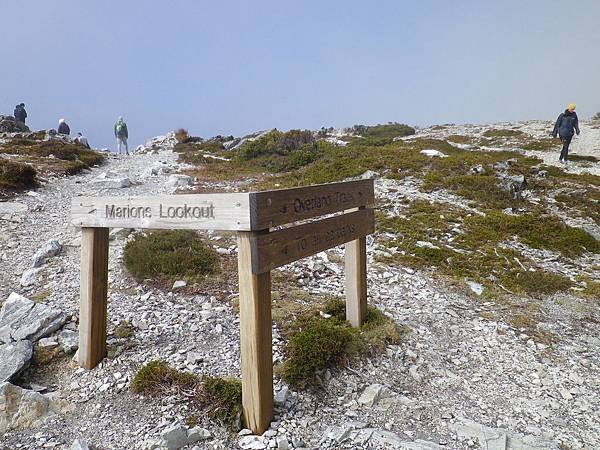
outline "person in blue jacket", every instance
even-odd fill
[[[555,124],[552,134],[555,138],[559,136],[563,144],[563,147],[560,156],[560,162],[567,165],[569,146],[575,133],[579,136],[580,132],[577,114],[575,113],[576,105],[571,103],[564,112],[560,114]]]

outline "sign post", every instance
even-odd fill
[[[374,233],[374,211],[369,207],[374,201],[373,179],[252,193],[220,194],[192,194],[146,198],[126,197],[80,197],[72,200],[72,224],[82,228],[79,345],[78,363],[89,370],[100,363],[106,354],[107,297],[108,287],[108,232],[110,227],[161,229],[231,230],[237,231],[240,320],[240,337],[243,411],[246,424],[254,433],[260,434],[268,428],[273,416],[273,383],[271,293],[271,270],[297,260],[345,243],[346,297],[346,318],[354,328],[364,324],[367,308],[366,260],[366,235]],[[331,217],[300,224],[296,223],[327,215]],[[289,224],[296,224],[282,229],[271,229]]]

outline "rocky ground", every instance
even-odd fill
[[[135,281],[125,272],[120,259],[130,230],[111,231],[109,279],[109,357],[92,371],[81,369],[72,361],[73,343],[69,338],[77,326],[79,283],[79,231],[68,224],[71,199],[84,195],[150,196],[186,188],[193,180],[173,173],[181,171],[170,140],[156,139],[152,151],[140,151],[128,157],[111,156],[105,164],[77,176],[49,180],[42,188],[22,194],[0,205],[0,301],[4,302],[0,324],[3,355],[14,355],[17,341],[39,355],[52,354],[51,362],[36,361],[12,382],[0,384],[0,449],[70,448],[75,438],[101,449],[148,449],[162,446],[208,449],[254,448],[457,449],[600,449],[600,378],[598,298],[585,304],[568,292],[546,299],[552,331],[560,338],[550,345],[539,342],[495,315],[502,306],[445,280],[433,272],[385,263],[380,257],[388,251],[379,232],[368,240],[369,301],[410,331],[399,345],[389,346],[384,354],[351,366],[328,370],[322,374],[320,388],[294,391],[275,379],[277,414],[269,430],[259,437],[243,431],[237,436],[204,418],[191,430],[182,424],[188,415],[186,402],[176,395],[151,400],[129,390],[132,376],[146,362],[159,358],[178,368],[201,374],[239,376],[239,320],[232,304],[237,290],[202,292],[174,289],[168,292]],[[344,280],[340,248],[282,267],[294,284],[311,293],[342,293]],[[418,198],[466,204],[446,192],[422,193],[412,180],[377,179],[377,198],[393,203]],[[480,136],[490,126],[452,126],[419,130],[417,136],[445,138],[451,135]],[[600,130],[584,125],[574,148],[600,158]],[[206,235],[225,258],[236,256],[235,242],[232,236]],[[7,304],[27,315],[34,309],[43,318],[34,331],[24,318],[10,324]],[[528,122],[493,126],[520,129],[541,137],[547,135],[549,123]],[[567,171],[600,174],[599,163],[571,163]],[[598,275],[600,264],[593,257],[573,268]],[[282,360],[282,339],[276,327],[273,331],[275,361]],[[558,165],[558,154],[545,151],[530,151],[551,165]],[[551,267],[555,259],[532,251],[534,257]],[[576,308],[584,308],[590,319],[582,322]],[[128,333],[118,332],[123,320],[132,325]],[[8,298],[14,291],[27,299]]]

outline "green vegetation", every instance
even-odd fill
[[[532,295],[549,294],[567,289],[573,285],[568,278],[540,270],[516,251],[505,248],[501,245],[517,235],[523,243],[535,248],[545,248],[557,251],[568,257],[579,256],[583,251],[600,252],[600,243],[581,229],[569,227],[553,216],[546,216],[536,213],[514,216],[492,211],[485,216],[467,215],[459,208],[423,202],[414,202],[406,209],[404,217],[386,217],[379,215],[378,229],[392,233],[399,237],[387,243],[388,247],[396,247],[401,251],[393,258],[415,267],[436,267],[443,273],[460,280],[467,279],[474,280],[492,289]]]
[[[280,301],[276,308],[296,312],[290,316],[274,314],[280,327],[288,340],[284,350],[287,357],[284,363],[278,368],[278,372],[285,381],[291,385],[301,387],[312,384],[315,380],[317,372],[326,368],[349,362],[361,355],[384,351],[386,344],[397,344],[400,339],[400,333],[393,320],[370,306],[365,323],[360,329],[353,328],[345,320],[345,303],[339,299],[331,299],[324,304],[311,307],[291,307]]]
[[[451,142],[452,143],[467,144],[471,144],[474,142],[473,141],[472,137],[468,136],[460,135],[451,135],[447,137],[447,141]]]
[[[570,154],[569,156],[569,160],[574,162],[576,161],[580,161],[591,162],[595,163],[600,161],[598,158],[590,155],[584,155]]]
[[[184,142],[180,142],[174,146],[174,151],[180,154],[180,158],[179,159],[186,163],[198,165],[203,164],[209,164],[216,160],[203,156],[206,154],[219,155],[225,151],[222,142],[210,140],[206,141],[191,141],[187,137]]]
[[[86,167],[88,167],[99,164],[104,161],[105,157],[100,153],[90,150],[83,146],[77,143],[68,143],[58,140],[39,141],[23,139],[14,139],[1,147],[1,151],[9,154],[22,155],[33,157],[48,157],[52,155],[57,159],[65,161],[80,161]]]
[[[503,137],[519,137],[526,134],[519,130],[505,129],[491,129],[484,132],[482,136],[490,138]]]
[[[8,160],[0,157],[0,189],[16,190],[19,189],[29,189],[37,186],[37,172],[35,168],[28,164]]]
[[[571,191],[569,195],[562,193],[558,194],[554,197],[556,201],[567,207],[572,209],[576,215],[588,218],[600,225],[600,190],[591,188],[583,189]]]
[[[232,431],[236,431],[239,427],[242,410],[242,401],[241,382],[237,380],[206,376],[199,377],[193,374],[179,371],[169,366],[165,361],[151,361],[138,370],[131,383],[131,387],[134,392],[155,396],[173,395],[175,393],[183,393],[190,401],[191,405],[196,411],[204,410],[211,419],[229,426]],[[188,419],[189,423],[197,422],[198,413],[193,413]]]
[[[215,273],[218,269],[219,255],[211,248],[207,246],[204,242],[195,232],[187,230],[165,230],[144,234],[139,234],[125,245],[123,258],[126,268],[136,279],[141,280],[149,278],[163,279],[171,282],[177,279],[198,280],[208,274]]]
[[[543,151],[554,150],[559,146],[560,142],[555,139],[548,138],[546,139],[534,139],[527,141],[520,146],[522,149],[532,151]]]
[[[130,322],[126,320],[122,320],[114,329],[114,334],[117,338],[124,339],[134,336],[135,331],[133,326]]]
[[[591,120],[596,121],[600,121],[600,112],[596,113],[591,119]]]
[[[372,126],[358,125],[354,125],[350,131],[355,134],[368,138],[392,139],[396,137],[403,137],[415,134],[415,129],[405,124],[393,123]]]

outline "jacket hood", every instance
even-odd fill
[[[575,115],[576,115],[576,112],[574,111],[570,111],[567,109],[566,111],[565,109],[564,115],[568,116]]]

